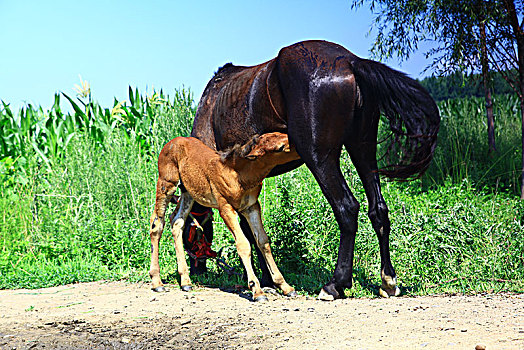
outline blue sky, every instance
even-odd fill
[[[50,1],[0,0],[0,98],[18,110],[25,102],[48,108],[52,105],[54,93],[60,91],[75,96],[74,85],[80,82],[79,75],[91,85],[93,97],[106,107],[111,107],[114,98],[126,99],[128,86],[138,87],[142,92],[162,89],[169,94],[183,86],[192,90],[197,102],[206,84],[218,67],[228,62],[240,65],[254,65],[270,59],[283,47],[298,41],[309,39],[322,39],[337,42],[362,57],[368,57],[374,35],[366,36],[371,27],[373,16],[368,9],[350,10],[350,0],[310,1],[281,0],[249,1],[115,1]],[[417,79],[428,62],[418,54],[401,65],[395,60],[384,62],[393,67],[399,68]]]

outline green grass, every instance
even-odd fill
[[[145,97],[130,89],[129,102],[115,102],[112,108],[101,108],[90,96],[65,102],[74,103],[72,114],[61,113],[59,97],[50,112],[28,107],[16,115],[6,106],[0,109],[0,124],[6,126],[0,135],[0,265],[0,288],[34,288],[101,279],[127,279],[133,281],[149,281],[149,248],[148,221],[153,206],[156,177],[156,157],[163,144],[175,136],[188,135],[194,114],[192,99],[186,92],[177,92],[173,98],[160,93]],[[524,206],[515,193],[519,183],[514,174],[520,165],[514,124],[518,122],[517,112],[508,100],[508,107],[497,111],[499,155],[485,157],[485,133],[483,114],[473,109],[483,107],[475,100],[450,101],[439,105],[444,117],[435,161],[424,178],[410,183],[383,182],[383,193],[389,207],[392,226],[391,253],[403,292],[407,294],[524,291]],[[266,179],[261,197],[265,226],[271,238],[274,256],[286,279],[302,293],[315,294],[331,276],[337,256],[339,232],[331,210],[314,179],[304,166],[280,177]],[[346,293],[353,296],[375,296],[380,285],[378,242],[367,216],[367,204],[360,180],[345,153],[341,162],[348,183],[361,204],[355,256],[354,287]],[[215,213],[214,250],[222,248],[225,259],[240,272],[241,268],[232,237]],[[169,282],[177,282],[175,251],[170,232],[166,228],[161,244],[161,274]],[[194,279],[204,285],[225,286],[243,283],[237,276],[229,276],[210,262],[210,275]]]
[[[449,178],[457,184],[467,178],[478,187],[486,187],[494,191],[502,190],[518,195],[520,191],[521,147],[521,119],[518,98],[512,95],[495,95],[494,102],[495,137],[497,152],[488,154],[486,113],[484,107],[485,103],[483,98],[458,99],[443,101],[439,104],[442,121],[438,137],[438,144],[432,164],[425,177],[425,182],[431,184],[441,184]]]

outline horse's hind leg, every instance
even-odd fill
[[[167,206],[177,186],[160,178],[157,182],[156,199],[154,209],[150,219],[151,258],[149,274],[152,279],[152,289],[157,292],[163,292],[165,289],[160,278],[159,255],[159,243],[163,230],[165,222],[165,214]]]
[[[255,237],[256,243],[262,254],[274,284],[281,289],[285,296],[294,297],[297,295],[293,287],[290,286],[285,280],[278,268],[271,253],[271,251],[268,237],[262,225],[260,205],[258,202],[241,213],[248,221],[250,227]]]
[[[370,146],[370,144],[376,145],[375,141],[369,142],[352,143],[346,146],[364,187],[368,201],[369,206],[368,215],[378,238],[379,242],[381,261],[381,274],[382,284],[379,292],[382,297],[397,296],[401,293],[397,285],[396,278],[396,274],[391,262],[389,247],[390,221],[388,215],[388,208],[381,192],[380,181],[377,169],[376,154],[376,147]]]
[[[339,160],[342,144],[342,135],[337,135],[336,130],[344,129],[338,125],[338,128],[330,128],[332,135],[328,138],[309,138],[304,135],[293,137],[296,149],[307,166],[313,174],[323,193],[332,208],[334,215],[340,229],[340,238],[337,262],[332,279],[322,289],[319,295],[319,299],[330,300],[344,297],[344,288],[352,288],[352,278],[354,247],[358,223],[358,214],[360,205],[350,190],[341,172]],[[290,129],[290,138],[294,132]]]
[[[344,288],[352,286],[352,278],[354,247],[356,237],[358,213],[360,205],[350,190],[341,172],[339,159],[345,137],[353,122],[353,109],[356,99],[356,87],[353,76],[348,70],[350,65],[344,65],[343,59],[336,62],[341,66],[336,69],[327,68],[325,72],[319,63],[315,73],[304,72],[312,67],[309,61],[296,63],[294,57],[286,57],[281,53],[281,78],[284,94],[287,101],[288,132],[290,140],[295,146],[297,152],[306,165],[310,169],[332,209],[340,230],[340,239],[337,262],[332,279],[322,288],[319,299],[344,298]]]
[[[183,291],[189,291],[192,289],[189,275],[189,271],[185,257],[185,253],[183,243],[183,232],[184,224],[190,211],[194,201],[190,194],[187,192],[182,192],[179,202],[177,206],[177,210],[171,215],[170,220],[175,246],[178,271],[181,279],[180,286]]]
[[[332,279],[323,287],[319,295],[319,299],[326,300],[330,300],[344,297],[344,288],[351,288],[352,284],[353,258],[355,241],[358,224],[358,214],[360,205],[350,190],[343,176],[339,166],[339,161],[340,151],[331,154],[327,153],[321,154],[321,157],[311,157],[305,162],[315,177],[323,193],[333,210],[334,215],[340,229],[340,238],[337,262]]]

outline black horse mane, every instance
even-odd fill
[[[243,66],[238,66],[234,65],[230,62],[222,66],[215,72],[213,77],[210,82],[215,83],[217,83],[229,77],[233,74],[243,70],[247,67]]]
[[[260,135],[255,135],[246,143],[242,145],[238,144],[235,145],[222,151],[217,152],[220,156],[222,163],[232,159],[236,157],[245,158],[247,154],[249,154],[253,148],[257,143],[259,139]]]
[[[227,72],[230,68],[235,67],[231,62],[229,62],[218,68],[218,69],[214,74],[213,78],[215,78],[219,77]]]

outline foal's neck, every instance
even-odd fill
[[[243,186],[247,187],[251,187],[257,185],[268,175],[272,168],[276,165],[271,162],[264,159],[265,157],[258,159],[254,160],[250,160],[243,158],[239,157],[235,157],[228,160],[223,164],[230,168],[238,174],[239,180]]]

